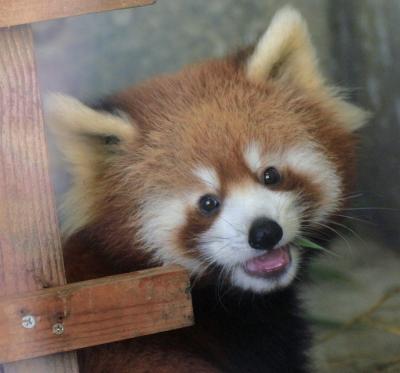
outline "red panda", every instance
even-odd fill
[[[298,279],[308,260],[308,251],[295,244],[299,237],[314,238],[342,208],[354,176],[355,132],[368,118],[363,110],[345,101],[337,88],[330,87],[321,73],[305,22],[295,9],[286,6],[276,14],[267,30],[255,45],[235,54],[189,66],[174,74],[157,77],[107,98],[95,105],[86,105],[71,97],[55,94],[48,102],[48,121],[70,166],[72,182],[64,203],[65,262],[68,280],[75,281],[171,263],[179,264],[189,271],[193,279],[192,293],[196,323],[194,327],[88,349],[78,352],[82,372],[306,372],[309,368],[307,353],[310,336],[297,295]]]

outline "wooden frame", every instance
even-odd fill
[[[62,255],[52,189],[48,172],[48,163],[44,127],[34,61],[32,32],[30,26],[13,26],[30,22],[100,11],[151,4],[153,0],[16,0],[10,1],[0,0],[0,224],[0,363],[4,363],[3,372],[69,373],[78,372],[75,352],[64,352],[79,348],[190,325],[192,321],[191,299],[188,290],[188,275],[180,268],[162,268],[66,285]],[[11,363],[7,362],[48,354],[54,355]]]
[[[192,313],[187,275],[179,267],[165,267],[91,280],[0,299],[0,339],[0,361],[8,362],[96,345],[192,325]]]

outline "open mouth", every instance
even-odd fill
[[[246,273],[252,276],[259,277],[275,277],[284,273],[290,265],[291,261],[291,258],[289,245],[283,245],[285,246],[278,247],[260,256],[251,259],[245,262],[243,266]]]

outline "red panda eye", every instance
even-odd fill
[[[200,211],[204,214],[209,215],[216,212],[220,206],[220,202],[217,196],[211,195],[208,194],[201,197],[198,203]]]
[[[281,176],[278,170],[274,167],[268,167],[264,172],[263,177],[263,181],[265,185],[274,185],[278,184],[281,180]]]

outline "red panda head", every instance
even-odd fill
[[[210,269],[217,271],[234,286],[256,292],[264,292],[288,285],[295,278],[303,252],[292,243],[298,238],[321,228],[341,207],[353,175],[354,141],[352,132],[364,123],[366,116],[362,110],[344,101],[336,90],[327,85],[318,68],[315,53],[310,41],[306,25],[298,12],[291,8],[285,8],[276,14],[270,26],[255,47],[239,54],[190,66],[175,74],[153,79],[110,98],[106,109],[93,109],[72,98],[56,95],[49,103],[49,121],[59,138],[63,152],[70,163],[73,182],[65,202],[65,235],[88,229],[92,231],[105,247],[129,261],[131,252],[145,253],[153,263],[179,263],[198,276]]]

